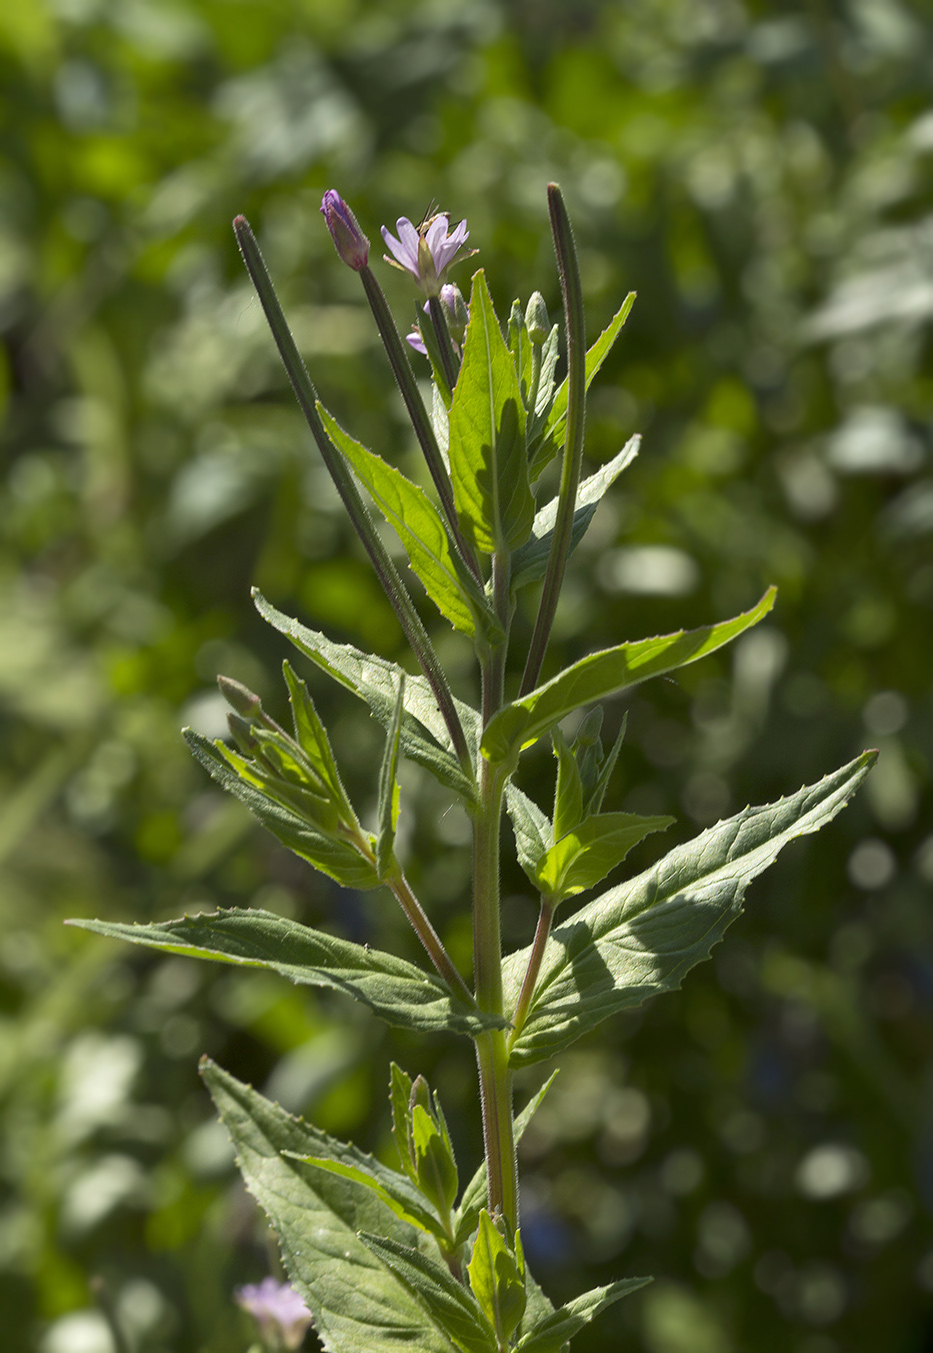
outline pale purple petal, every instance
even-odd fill
[[[312,1321],[312,1316],[300,1295],[288,1283],[280,1283],[268,1276],[259,1284],[248,1284],[236,1289],[234,1295],[238,1304],[256,1319],[261,1331],[275,1335],[287,1349],[297,1350],[304,1338],[305,1333]]]
[[[420,333],[416,328],[406,336],[406,340],[414,350],[418,351],[422,355],[427,356],[427,350]]]
[[[439,275],[447,268],[469,235],[464,219],[446,238],[439,241],[436,247],[432,247],[432,254],[434,258],[436,269]]]
[[[407,218],[401,218],[397,221],[398,239],[393,236],[384,225],[380,231],[387,246],[400,264],[417,278],[419,274],[418,267],[418,254],[419,238],[418,231]]]

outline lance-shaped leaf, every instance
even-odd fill
[[[649,834],[667,829],[676,819],[666,816],[644,817],[622,812],[593,815],[587,818],[551,846],[539,860],[535,872],[537,890],[558,902],[594,887],[624,860],[629,851]]]
[[[360,1232],[360,1241],[392,1271],[423,1306],[425,1310],[462,1353],[497,1353],[498,1347],[494,1331],[474,1298],[451,1274],[445,1266],[414,1248],[390,1237],[364,1232]]]
[[[507,705],[490,720],[482,737],[482,754],[494,763],[512,763],[520,751],[535,742],[568,714],[581,707],[622,691],[651,677],[671,671],[696,661],[726,644],[760,621],[772,608],[777,591],[773,586],[753,609],[731,620],[693,630],[627,643],[589,655],[519,700]]]
[[[534,459],[534,445],[546,423],[554,398],[554,377],[559,351],[559,327],[556,323],[551,329],[542,347],[539,381],[535,404],[534,414],[528,418],[526,429],[526,445],[532,453],[531,459]]]
[[[344,940],[260,909],[231,909],[147,925],[133,925],[81,919],[69,923],[111,937],[165,951],[243,966],[270,969],[299,984],[328,988],[353,996],[391,1025],[426,1032],[453,1031],[474,1036],[493,1023],[490,1017],[451,994],[441,978],[393,955]]]
[[[464,773],[453,751],[450,737],[428,682],[421,676],[406,675],[400,666],[376,655],[366,654],[351,645],[339,645],[278,611],[255,589],[254,602],[261,615],[325,673],[367,703],[374,715],[385,728],[390,727],[401,681],[405,679],[404,707],[400,735],[401,751],[411,760],[423,766],[468,802],[475,798],[475,785]],[[479,716],[469,705],[454,700],[469,743],[473,746],[478,738]]]
[[[368,1168],[319,1157],[300,1157],[306,1163],[339,1176],[374,1192],[398,1218],[434,1237],[443,1245],[450,1239],[436,1214],[425,1206],[423,1197],[418,1190],[410,1185],[405,1177],[371,1158]]]
[[[319,829],[309,817],[314,808],[311,796],[300,797],[300,791],[295,792],[292,806],[288,807],[272,798],[258,782],[251,762],[246,761],[221,743],[216,744],[187,728],[183,734],[192,750],[217,783],[240,800],[286,847],[343,886],[366,890],[378,886],[379,880],[372,857],[367,858],[349,841]]]
[[[480,1212],[478,1231],[468,1269],[470,1286],[481,1308],[495,1330],[500,1348],[506,1345],[521,1321],[526,1305],[524,1257],[519,1229],[515,1234],[515,1249],[511,1249],[485,1209]]]
[[[548,1315],[530,1330],[524,1333],[515,1346],[514,1353],[561,1353],[567,1342],[604,1310],[619,1300],[651,1282],[650,1276],[621,1280],[607,1286],[591,1290]]]
[[[531,481],[535,482],[556,453],[560,435],[566,422],[568,403],[568,385],[566,377],[555,393],[541,436],[540,445],[533,451],[529,470]],[[607,357],[627,318],[635,299],[635,293],[630,291],[617,313],[587,352],[585,362],[585,382],[587,390]]]
[[[533,886],[537,887],[537,864],[553,842],[553,830],[550,818],[539,806],[510,781],[506,787],[506,804],[515,837],[518,862]]]
[[[484,593],[469,570],[460,562],[450,541],[440,513],[422,489],[347,434],[319,402],[317,407],[329,437],[350,463],[358,477],[399,537],[408,555],[411,566],[438,609],[455,628],[473,638],[479,628],[490,642],[502,641],[501,626]]]
[[[571,534],[570,552],[574,551],[583,538],[599,503],[616,479],[635,459],[642,438],[636,433],[614,458],[581,483],[578,490]],[[546,572],[559,500],[556,496],[535,515],[530,538],[515,553],[512,560],[511,584],[513,591],[542,579]]]
[[[397,778],[401,721],[403,711],[404,679],[399,686],[393,717],[387,732],[385,752],[380,774],[378,813],[378,826],[376,840],[376,867],[380,879],[385,879],[394,861],[394,844],[399,808],[399,787]]]
[[[534,501],[529,484],[525,440],[525,415],[514,361],[503,340],[487,288],[482,270],[474,278],[462,366],[449,414],[449,455],[454,496],[462,527],[477,548],[487,553],[515,549],[529,537],[534,517]]]
[[[614,888],[581,909],[550,935],[527,1021],[513,1047],[512,1063],[523,1066],[553,1055],[612,1014],[641,1004],[649,996],[679,987],[688,970],[706,958],[741,911],[747,885],[771,863],[786,844],[825,825],[844,807],[876,759],[877,752],[868,752],[817,783],[773,804],[748,808],[675,849],[643,874]],[[530,951],[526,949],[508,957],[503,968],[507,1009],[517,1001]]]
[[[404,1345],[424,1353],[454,1353],[455,1347],[440,1325],[404,1284],[358,1238],[359,1231],[373,1231],[404,1246],[417,1235],[369,1190],[348,1188],[345,1180],[302,1162],[301,1157],[321,1157],[365,1169],[370,1158],[295,1118],[204,1058],[201,1072],[235,1148],[246,1186],[269,1217],[278,1237],[289,1279],[313,1313],[316,1331],[328,1353],[397,1353]]]
[[[342,808],[342,820],[351,822],[355,817],[336,765],[327,734],[305,685],[296,675],[286,660],[282,666],[288,688],[296,740],[303,750],[317,773],[330,790],[334,802]]]

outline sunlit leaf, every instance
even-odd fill
[[[449,432],[449,454],[454,496],[462,527],[479,550],[489,554],[502,549],[516,549],[529,537],[534,517],[534,501],[529,484],[525,440],[525,417],[515,365],[503,340],[482,270],[474,278],[462,367],[450,409]]]
[[[528,1018],[512,1049],[513,1065],[530,1064],[555,1054],[617,1011],[636,1006],[654,994],[679,987],[687,971],[706,958],[741,910],[747,884],[771,864],[784,845],[825,825],[844,807],[875,761],[877,753],[868,752],[817,783],[773,804],[747,809],[676,848],[644,873],[606,892],[570,917],[549,939]],[[527,965],[529,949],[511,955],[503,965],[508,1008],[514,1008]]]
[[[772,587],[753,609],[731,620],[693,630],[623,644],[585,657],[521,699],[507,705],[491,719],[482,736],[482,754],[494,762],[511,763],[520,750],[532,744],[574,710],[619,692],[649,678],[692,663],[726,644],[760,621],[772,609],[777,591]]]
[[[641,437],[635,434],[614,458],[581,483],[578,490],[571,534],[570,551],[575,550],[583,538],[594,516],[597,506],[616,479],[632,462],[638,453]],[[556,496],[535,515],[531,536],[515,553],[512,560],[511,587],[515,590],[540,580],[545,576],[559,500]]]
[[[361,1231],[376,1231],[389,1243],[407,1246],[418,1233],[399,1219],[371,1190],[347,1187],[347,1180],[303,1162],[303,1157],[325,1158],[360,1169],[368,1169],[370,1158],[293,1117],[204,1058],[201,1072],[236,1149],[239,1166],[247,1187],[268,1216],[276,1232],[289,1278],[314,1315],[315,1328],[325,1347],[333,1353],[397,1353],[404,1344],[425,1353],[453,1353],[455,1346],[411,1290],[358,1238]]]
[[[247,967],[272,970],[296,983],[339,991],[355,997],[392,1026],[427,1031],[447,1030],[472,1035],[496,1022],[449,992],[441,978],[396,956],[321,932],[261,909],[231,909],[148,925],[115,923],[85,919],[73,920],[71,924],[114,938],[165,951]]]
[[[619,1300],[651,1282],[650,1276],[621,1280],[607,1286],[591,1290],[553,1312],[528,1331],[524,1333],[515,1346],[515,1353],[560,1353],[568,1341],[604,1310]]]
[[[479,626],[488,640],[497,641],[502,637],[501,627],[480,586],[457,556],[440,513],[422,489],[347,434],[319,402],[318,410],[330,438],[351,464],[355,472],[402,541],[413,569],[438,609],[454,627],[473,638]]]
[[[362,1231],[360,1241],[387,1266],[419,1301],[430,1316],[462,1353],[497,1353],[498,1347],[494,1331],[475,1300],[465,1287],[454,1278],[445,1266],[416,1249],[392,1238]]]
[[[376,655],[364,653],[351,645],[340,645],[278,611],[257,591],[253,591],[256,607],[266,620],[287,638],[321,670],[367,703],[375,716],[386,729],[390,726],[401,680],[405,678],[404,710],[400,734],[400,748],[409,759],[425,767],[441,781],[470,803],[475,795],[475,785],[466,777],[453,750],[448,731],[428,682],[421,676],[406,675],[400,666]],[[479,715],[467,705],[455,700],[468,742],[474,743],[478,735]]]

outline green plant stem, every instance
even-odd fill
[[[477,804],[474,814],[473,882],[474,983],[478,1008],[500,1015],[504,1013],[501,950],[499,857],[501,832],[502,798],[507,778],[504,768],[481,759]],[[512,1090],[505,1030],[493,1030],[476,1038],[487,1169],[490,1211],[503,1214],[513,1232],[518,1224],[518,1194],[517,1167],[512,1116]],[[508,638],[488,652],[483,661],[483,725],[501,708],[504,697],[504,677]],[[498,553],[492,557],[493,598],[503,630],[507,637],[511,613],[509,557]]]
[[[397,876],[386,881],[399,902],[406,916],[438,972],[447,982],[454,992],[471,1006],[475,1004],[474,997],[444,946],[405,877],[401,872]]]
[[[526,402],[526,415],[529,423],[533,423],[535,418],[535,408],[538,395],[542,365],[542,345],[535,343],[532,347],[532,360],[531,380]]]
[[[457,550],[476,578],[482,582],[479,566],[474,553],[461,533],[450,480],[439,446],[393,316],[380,286],[369,266],[360,270],[360,277],[398,386],[433,480]]]
[[[316,409],[317,395],[290,331],[257,242],[246,219],[241,216],[235,219],[234,228],[246,268],[255,287],[297,400],[325,464],[412,650],[433,692],[462,768],[472,778],[474,771],[464,732],[445,675],[423,625],[362,501],[348,466],[329,440]]]
[[[577,257],[569,218],[558,184],[548,184],[548,198],[554,244],[564,304],[568,360],[568,409],[558,506],[545,578],[535,626],[528,652],[519,698],[529,693],[537,684],[549,639],[568,556],[582,460],[586,394],[585,373],[586,338],[582,288]]]
[[[531,1005],[547,942],[551,929],[555,909],[554,900],[546,896],[542,896],[538,921],[529,959],[518,1000],[512,1018],[512,1026],[508,1039],[508,1048],[510,1053],[525,1023]]]
[[[459,373],[459,363],[453,346],[443,305],[438,296],[431,296],[429,300],[429,314],[437,341],[441,362],[450,393],[454,390]]]

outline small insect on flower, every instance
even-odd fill
[[[399,218],[397,222],[398,237],[392,235],[386,226],[381,227],[382,236],[393,257],[388,254],[384,256],[388,263],[412,275],[426,296],[439,296],[446,279],[446,274],[469,235],[465,219],[449,233],[449,212],[434,214],[416,227],[408,218]],[[461,255],[461,259],[471,256],[477,250],[469,250]]]

